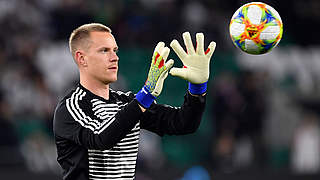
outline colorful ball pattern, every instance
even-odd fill
[[[239,48],[243,51],[250,54],[263,54],[268,52],[272,49],[277,46],[280,41],[282,37],[283,29],[283,25],[280,16],[276,10],[270,6],[264,3],[258,2],[254,2],[243,5],[239,8],[234,14],[231,20],[229,28],[230,35],[233,42],[235,46]]]

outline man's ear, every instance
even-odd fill
[[[84,52],[79,50],[75,52],[75,57],[76,63],[79,65],[77,66],[82,66],[86,67],[87,65],[87,63]]]

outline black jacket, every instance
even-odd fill
[[[74,179],[81,180],[94,178],[115,179],[134,179],[139,140],[140,128],[151,131],[161,136],[165,134],[172,135],[178,135],[191,133],[195,132],[199,126],[205,106],[205,96],[196,97],[186,93],[184,102],[181,107],[175,107],[153,103],[147,111],[143,113],[140,109],[134,94],[130,92],[126,93],[110,90],[109,95],[109,101],[92,93],[79,84],[79,85],[61,100],[57,105],[54,116],[53,127],[58,157],[57,159],[63,170],[63,179],[68,180]]]

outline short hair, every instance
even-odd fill
[[[79,48],[80,45],[85,45],[89,48],[90,47],[90,43],[89,39],[91,31],[92,32],[107,32],[111,33],[111,29],[108,27],[102,24],[98,23],[88,23],[90,24],[86,24],[82,25],[74,30],[73,31],[70,36],[69,41],[69,49],[73,57],[75,57],[75,53]]]

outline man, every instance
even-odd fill
[[[204,35],[198,32],[196,51],[193,47],[189,33],[183,33],[188,55],[182,48],[176,40],[170,44],[184,64],[186,68],[172,68],[173,60],[166,61],[170,50],[161,41],[155,48],[147,80],[141,90],[135,95],[130,92],[125,93],[111,90],[108,85],[117,80],[118,64],[119,59],[117,55],[118,46],[109,28],[101,24],[93,23],[81,26],[72,32],[69,42],[71,52],[80,72],[80,83],[67,95],[57,105],[54,116],[54,132],[58,155],[57,159],[63,170],[63,179],[67,180],[72,179],[134,179],[139,140],[139,133],[141,128],[151,131],[161,136],[165,134],[172,135],[186,134],[194,132],[198,128],[205,106],[206,83],[209,77],[209,62],[215,48],[215,42],[210,43],[208,50],[204,53],[203,44]],[[170,69],[170,74],[181,77],[189,81],[189,90],[186,94],[182,107],[178,108],[154,103],[155,98],[161,93],[164,81]]]

